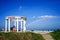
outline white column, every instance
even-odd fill
[[[22,30],[22,20],[21,22],[21,32]]]
[[[17,19],[17,33],[18,31],[18,17]]]
[[[7,32],[7,18],[5,21],[5,32]]]
[[[23,25],[24,28],[23,30],[25,33],[26,29],[26,21],[24,19],[24,27]]]
[[[10,32],[10,19],[8,19],[8,32]]]

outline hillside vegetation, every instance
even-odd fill
[[[60,40],[60,30],[53,30],[55,31],[50,33],[52,37],[56,40]]]
[[[0,32],[0,40],[44,40],[44,38],[39,34],[34,33],[30,32],[24,32],[26,33],[18,32],[20,33],[15,32],[3,33],[5,32]]]

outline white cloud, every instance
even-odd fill
[[[32,18],[36,18],[36,16],[32,16]]]
[[[22,8],[22,6],[19,7]]]
[[[56,18],[57,16],[45,15],[43,16],[38,16],[38,18]]]
[[[43,15],[41,16],[34,16],[30,17],[33,19],[42,18],[60,18],[60,16],[56,16],[48,15]]]
[[[24,7],[20,6],[19,9],[19,11]]]

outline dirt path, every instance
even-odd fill
[[[42,34],[42,36],[43,36],[45,40],[55,40],[50,36],[52,35],[50,35],[46,33],[47,34]]]
[[[41,31],[43,32],[37,32],[35,33],[41,34],[44,38],[46,40],[54,40],[50,34],[48,34],[49,32],[44,31],[46,32]]]

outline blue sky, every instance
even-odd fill
[[[50,30],[55,29],[60,29],[60,1],[58,0],[0,0],[0,25],[1,27],[0,28],[4,28],[4,22],[5,24],[4,20],[5,22],[5,17],[8,16],[26,16],[27,18],[27,29],[32,29],[30,30],[35,29],[39,29],[37,30],[42,29],[46,29],[44,30],[48,29],[52,29]]]

